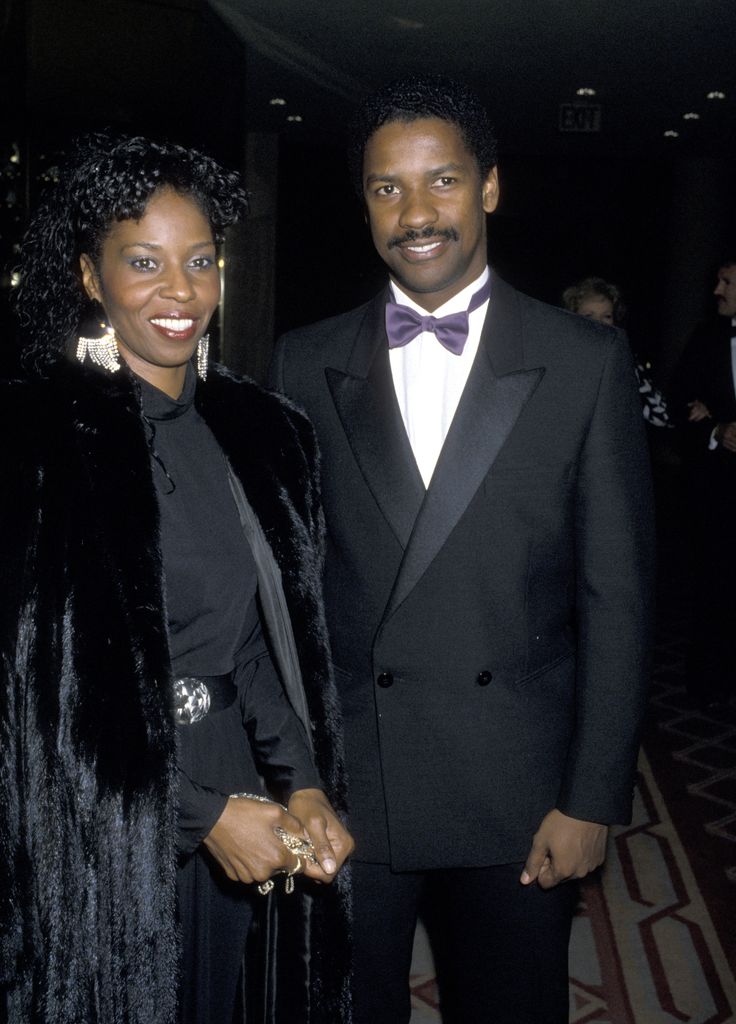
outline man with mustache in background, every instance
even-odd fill
[[[603,862],[608,824],[630,818],[639,729],[646,693],[652,563],[651,498],[642,420],[628,346],[619,331],[549,307],[516,292],[487,267],[486,220],[499,201],[495,140],[482,106],[463,85],[429,76],[392,83],[364,102],[353,128],[352,167],[375,247],[390,273],[386,289],[361,308],[284,336],[273,359],[272,382],[307,409],[321,444],[327,534],[326,607],[344,719],[352,831],[356,838],[354,869],[354,1020],[359,1024],[402,1024],[410,1019],[409,974],[417,913],[421,910],[432,938],[444,1024],[562,1024],[567,1021],[567,949],[578,879]]]
[[[733,249],[720,260],[714,292],[717,315],[696,327],[685,349],[675,373],[671,390],[673,411],[680,432],[690,553],[690,579],[693,615],[693,641],[688,656],[688,693],[700,707],[712,708],[727,704],[736,692],[736,596],[730,583],[736,566],[736,352],[736,254]]]

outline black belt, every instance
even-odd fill
[[[204,719],[208,714],[226,709],[233,704],[237,696],[237,689],[233,681],[233,672],[221,675],[209,676],[188,676],[175,679],[173,685],[173,709],[176,722],[180,725],[192,725]]]

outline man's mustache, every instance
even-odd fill
[[[402,245],[429,239],[443,239],[456,242],[460,239],[458,233],[455,228],[438,229],[429,225],[419,231],[409,229],[401,236],[395,236],[390,239],[387,244],[388,249]]]

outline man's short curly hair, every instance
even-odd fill
[[[95,309],[82,288],[79,257],[86,252],[97,264],[104,240],[114,221],[140,220],[152,195],[165,188],[192,197],[210,223],[216,241],[221,242],[225,228],[240,218],[247,210],[247,197],[237,173],[228,171],[202,153],[173,144],[156,142],[142,137],[125,137],[96,133],[79,140],[61,171],[59,181],[47,191],[25,234],[21,250],[20,281],[14,302],[27,339],[22,356],[26,365],[39,369],[58,359],[81,324]]]
[[[624,322],[627,310],[620,289],[614,284],[599,277],[589,277],[579,281],[565,289],[562,296],[562,302],[565,309],[572,312],[577,313],[581,305],[588,299],[596,297],[601,297],[611,302],[612,308],[613,323],[617,326],[621,326]]]
[[[358,196],[363,196],[362,173],[365,148],[372,135],[384,124],[396,121],[410,122],[421,118],[437,118],[454,124],[458,129],[467,148],[475,156],[482,179],[486,177],[497,162],[497,141],[487,113],[477,96],[465,85],[443,76],[413,76],[391,82],[364,100],[351,125],[349,136],[348,157],[352,182]]]

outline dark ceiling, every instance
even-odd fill
[[[582,147],[591,154],[657,155],[671,151],[732,157],[736,152],[736,3],[732,0],[473,0],[266,0],[210,0],[211,5],[247,44],[248,120],[261,128],[311,134],[314,139],[338,135],[357,97],[386,80],[410,72],[442,72],[464,79],[484,96],[496,124],[503,154],[577,155]],[[578,101],[577,88],[596,89],[594,102],[602,104],[601,132],[594,135],[562,134],[558,127],[560,104]],[[725,93],[725,99],[706,99],[713,90]],[[271,106],[274,96],[286,100],[285,105]],[[679,132],[678,138],[664,136],[667,130]],[[683,119],[690,112],[701,118]]]

